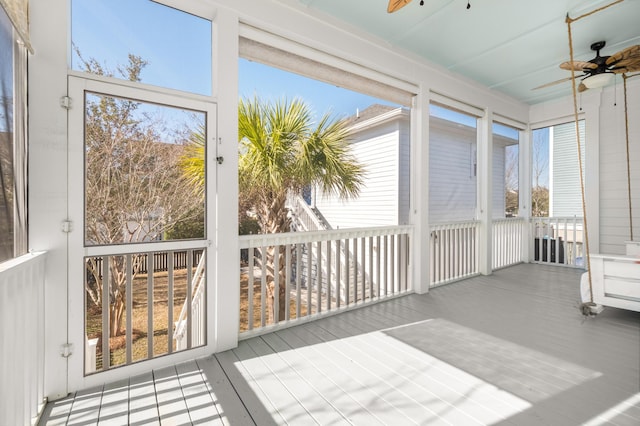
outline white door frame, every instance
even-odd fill
[[[208,98],[172,90],[99,76],[78,74],[69,76],[68,94],[71,99],[71,105],[68,116],[68,181],[69,189],[68,215],[71,225],[68,242],[68,341],[71,345],[72,354],[68,359],[68,390],[73,391],[124,378],[212,353],[216,347],[215,336],[215,316],[213,312],[215,294],[216,236],[216,193],[217,105]],[[105,254],[106,247],[84,247],[84,124],[85,114],[84,101],[86,92],[110,95],[191,110],[205,112],[207,129],[206,188],[206,235],[204,240],[139,243],[134,244],[135,252],[171,250],[206,247],[207,281],[206,301],[207,305],[207,344],[201,347],[172,354],[90,375],[84,377],[84,353],[85,341],[84,318],[85,297],[84,282],[85,267],[83,260],[85,256]],[[108,246],[109,254],[131,251],[132,245],[123,245],[118,247]]]

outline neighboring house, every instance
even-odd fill
[[[583,217],[578,158],[577,153],[576,126],[574,122],[564,124],[549,127],[549,148],[550,156],[549,160],[550,172],[549,217]],[[584,149],[586,145],[585,136],[585,120],[579,121],[582,161],[584,166]]]
[[[335,196],[327,196],[319,191],[313,191],[312,202],[333,229],[395,225],[408,223],[409,212],[410,174],[410,113],[408,109],[375,104],[347,119],[350,123],[352,153],[365,168],[364,184],[357,199],[341,200]]]
[[[344,228],[400,225],[409,223],[410,181],[410,112],[406,109],[374,104],[351,118],[352,152],[366,170],[364,185],[358,198],[349,200],[341,200],[334,196],[327,196],[315,190],[311,201],[333,229]],[[448,120],[431,116],[430,121],[430,186],[429,205],[430,222],[435,223],[448,221],[471,220],[476,218],[477,192],[477,133],[475,128]],[[495,218],[505,217],[505,176],[506,146],[517,144],[517,140],[494,134],[493,163],[493,214]]]

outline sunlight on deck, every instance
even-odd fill
[[[535,403],[600,376],[600,373],[519,345],[505,341],[443,319],[433,319],[387,329],[271,353],[268,347],[277,348],[278,338],[274,335],[263,336],[266,342],[254,341],[239,347],[236,353],[241,360],[233,364],[265,407],[273,407],[269,414],[275,419],[293,419],[300,414],[300,404],[314,419],[322,424],[339,420],[339,413],[345,414],[347,421],[363,425],[363,414],[388,425],[403,422],[441,422],[455,424],[490,424],[504,420],[531,407]]]

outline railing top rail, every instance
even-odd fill
[[[480,224],[480,220],[475,220],[457,221],[445,222],[441,222],[431,223],[430,226],[431,230],[435,229],[436,228],[449,227],[453,226],[456,227],[471,226],[475,226]]]
[[[41,259],[44,260],[47,252],[43,251],[36,252],[31,252],[23,255],[19,257],[10,259],[0,263],[0,273],[6,271],[17,270],[20,268],[26,268],[30,267],[31,262],[38,261]]]
[[[306,202],[303,197],[298,194],[291,197],[291,202],[296,203],[292,206],[299,207],[306,216],[313,222],[317,229],[326,229],[325,225],[318,218],[311,208]]]
[[[410,234],[413,230],[413,226],[409,225],[401,226],[361,228],[334,230],[299,232],[294,232],[274,234],[266,234],[244,235],[239,237],[239,246],[242,250],[244,248],[279,245],[296,244],[301,243],[365,237],[390,235],[393,234]]]
[[[525,218],[521,217],[511,217],[505,218],[507,217],[503,218],[496,218],[492,219],[492,222],[496,223],[503,222],[525,222]]]
[[[131,243],[110,245],[94,246],[88,246],[84,248],[84,255],[95,257],[105,255],[120,255],[157,252],[195,250],[206,248],[209,244],[209,240],[195,240],[173,241],[168,241],[145,242],[137,243]]]
[[[580,216],[553,216],[551,217],[531,217],[531,221],[541,222],[542,221],[548,221],[567,220],[571,220],[582,221],[584,217]]]

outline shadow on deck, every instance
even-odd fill
[[[609,308],[594,318],[584,318],[578,309],[580,270],[527,264],[501,270],[488,277],[478,277],[434,289],[429,294],[406,296],[240,342],[239,348],[79,393],[49,404],[40,424],[94,424],[99,421],[114,424],[366,424],[453,424],[457,425],[478,424],[532,425],[537,424],[640,424],[640,313]]]

